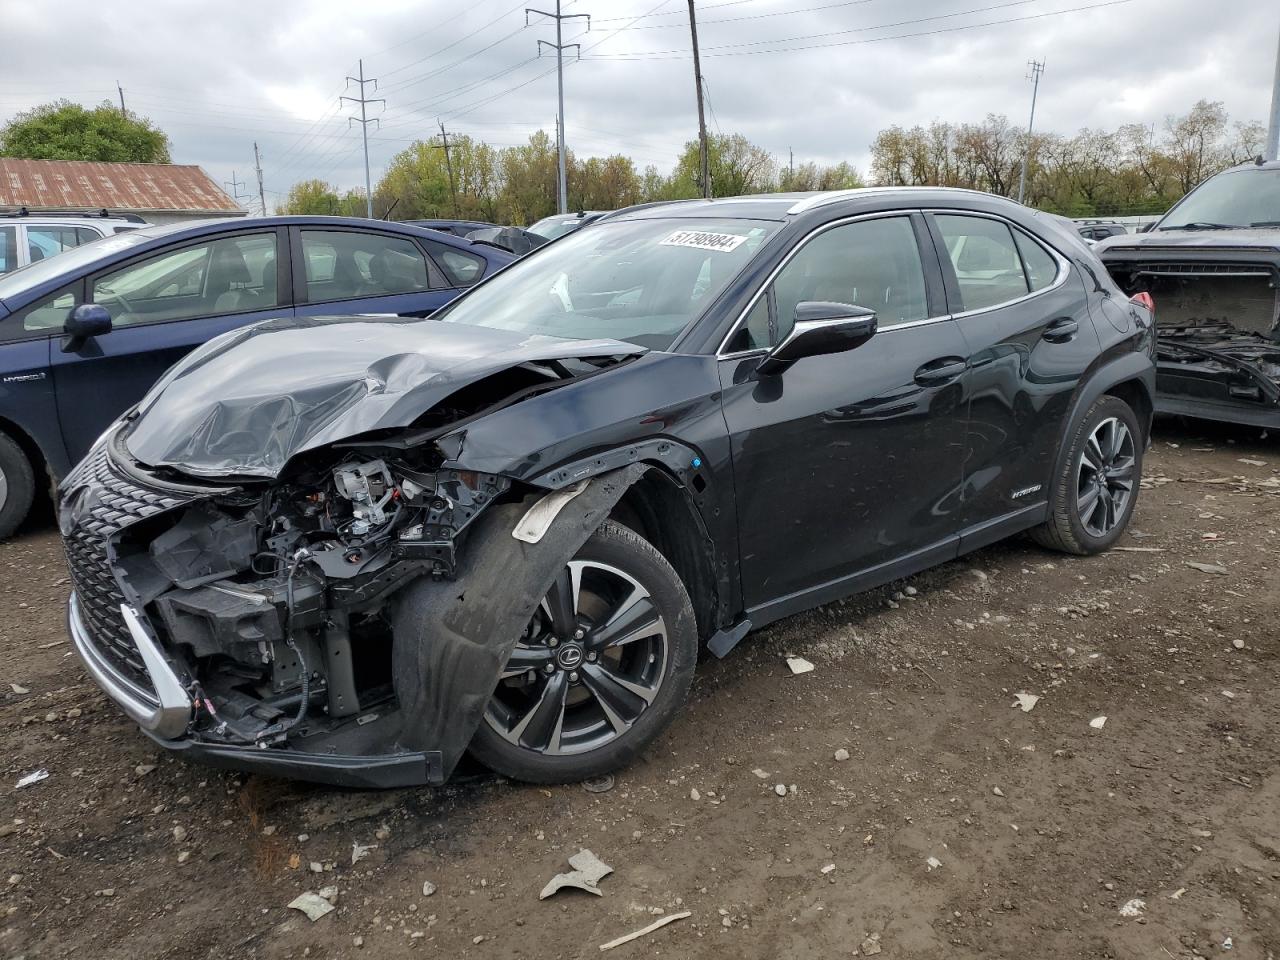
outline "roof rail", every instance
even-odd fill
[[[90,218],[117,219],[137,223],[147,223],[145,219],[136,213],[114,213],[104,208],[94,211],[40,211],[32,212],[25,205],[13,211],[0,211],[0,217],[62,217],[83,219]]]

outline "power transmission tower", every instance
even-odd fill
[[[1028,72],[1025,76],[1033,81],[1033,91],[1027,137],[1027,141],[1022,162],[1021,169],[1018,196],[1018,202],[1022,203],[1024,199],[1029,158],[1032,147],[1031,139],[1039,81],[1045,65],[1043,61],[1028,61]]]
[[[437,149],[443,149],[445,157],[449,180],[453,210],[455,218],[459,218],[459,212],[456,188],[451,159],[450,146],[446,129],[442,121],[438,120],[442,144],[435,145]]]
[[[1273,85],[1271,110],[1266,151],[1263,159],[1270,160],[1280,159],[1280,46],[1278,46]]]
[[[557,134],[558,162],[558,212],[562,214],[567,213],[567,187],[565,133],[563,69],[563,53],[565,49],[576,48],[581,57],[581,44],[564,44],[562,37],[562,25],[564,20],[582,18],[587,19],[587,29],[590,30],[590,15],[581,13],[565,15],[561,13],[561,0],[556,0],[555,14],[531,8],[526,8],[526,27],[531,13],[555,20],[556,28],[556,40],[554,44],[544,40],[538,40],[537,48],[540,57],[544,45],[556,51],[557,59],[558,103],[558,130]]]
[[[363,59],[358,62],[358,77],[347,76],[348,89],[351,83],[358,83],[360,90],[360,96],[356,98],[343,95],[338,100],[347,100],[360,105],[360,118],[348,117],[349,124],[357,122],[361,124],[363,144],[366,190],[366,210],[368,218],[373,219],[370,169],[368,147],[367,127],[370,122],[380,125],[378,118],[368,118],[367,113],[367,105],[371,103],[381,103],[385,106],[386,100],[381,98],[373,99],[365,97],[365,84],[373,84],[373,90],[377,92],[377,79],[365,79],[363,72]]]
[[[689,18],[691,32],[699,128],[700,158],[700,177],[704,198],[710,199],[712,195],[709,164],[709,150],[704,108],[703,80],[700,68],[700,57],[696,25],[695,0],[688,0]]]
[[[123,89],[117,80],[117,87],[119,95],[121,112],[122,116],[127,117],[127,112],[125,104]]]
[[[259,197],[263,216],[267,216],[267,211],[265,203],[265,196],[263,174],[261,164],[261,158],[258,146],[255,140],[254,144],[255,166],[256,171]]]

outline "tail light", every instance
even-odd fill
[[[1151,315],[1153,319],[1155,315],[1155,305],[1154,300],[1149,292],[1144,291],[1136,294],[1130,298],[1130,302],[1141,306],[1147,310]]]

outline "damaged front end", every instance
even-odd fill
[[[599,477],[556,522],[571,531],[547,530],[536,544],[512,537],[515,523],[549,491],[465,466],[466,425],[529,399],[608,370],[645,351],[612,341],[563,341],[422,321],[410,324],[359,318],[346,321],[271,322],[211,343],[174,368],[140,406],[106,434],[60,487],[59,517],[74,588],[69,610],[71,636],[90,674],[125,711],[162,745],[214,763],[345,785],[380,786],[444,782],[480,720],[473,690],[495,687],[502,662],[533,618],[544,572],[566,562],[622,491]],[[472,617],[475,631],[444,622],[396,647],[396,604],[408,585],[447,587],[433,607],[443,612],[470,594],[473,607],[505,611],[498,618]],[[438,692],[428,702],[406,685],[404,664],[422,652],[435,666],[422,678]],[[471,591],[465,561],[510,588],[505,596]],[[309,350],[317,357],[307,368],[278,361]],[[479,542],[484,556],[463,556]]]
[[[1157,412],[1266,427],[1280,427],[1280,251],[1270,248],[1212,246],[1199,250],[1182,245],[1166,249],[1150,244],[1127,249],[1119,246],[1103,250],[1102,257],[1117,284],[1129,294],[1149,293],[1156,304],[1157,354]]]
[[[438,448],[429,446],[381,456],[349,450],[316,451],[278,482],[212,487],[167,481],[130,463],[119,433],[107,440],[66,480],[60,516],[75,590],[70,613],[72,636],[94,676],[154,738],[243,766],[245,748],[271,756],[287,746],[298,775],[332,780],[342,766],[340,782],[375,785],[441,781],[445,774],[437,751],[399,751],[388,598],[420,577],[451,579],[463,534],[488,505],[507,495],[511,485],[505,478],[441,468]]]

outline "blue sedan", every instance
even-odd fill
[[[515,259],[505,251],[413,225],[349,218],[292,216],[149,227],[103,239],[0,277],[0,538],[11,534],[28,512],[42,473],[56,480],[81,458],[104,428],[139,399],[167,368],[195,347],[231,329],[276,317],[367,313],[427,317],[465,289]]]

